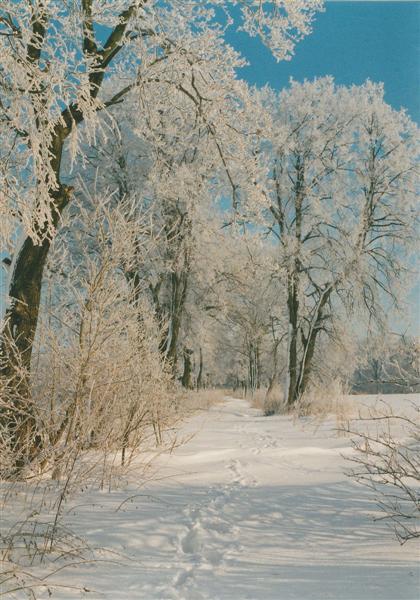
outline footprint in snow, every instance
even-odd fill
[[[186,554],[197,554],[201,551],[202,543],[200,534],[199,529],[200,528],[199,524],[194,524],[194,525],[181,540],[181,545],[182,551]]]
[[[180,572],[174,577],[173,584],[175,587],[179,587],[183,586],[188,579],[194,576],[193,575],[192,569],[188,569],[190,570],[184,570]]]
[[[219,565],[222,561],[224,557],[222,553],[214,549],[210,549],[203,552],[203,556],[207,562],[208,562],[212,565],[215,566]]]

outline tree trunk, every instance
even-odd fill
[[[199,370],[198,372],[196,386],[197,390],[201,389],[203,386],[203,380],[202,382],[203,376],[203,356],[202,349],[200,346],[199,351]]]
[[[192,362],[191,358],[193,353],[192,349],[184,348],[183,354],[184,362],[184,369],[183,374],[181,380],[182,386],[187,389],[193,389],[192,380]]]
[[[0,346],[0,376],[6,383],[8,395],[11,399],[10,408],[0,413],[0,422],[10,434],[11,449],[15,457],[16,470],[20,470],[25,459],[31,460],[37,445],[35,416],[30,400],[29,380],[32,351],[39,311],[43,273],[51,241],[49,235],[42,231],[42,224],[39,231],[42,242],[39,246],[34,245],[30,238],[26,239],[16,259],[16,263],[12,273],[9,293],[12,303],[6,314],[7,322],[2,332]],[[73,102],[63,109],[61,117],[55,124],[49,149],[50,165],[55,175],[57,185],[49,190],[52,225],[56,227],[63,210],[69,201],[72,189],[60,183],[61,160],[65,141],[74,127],[83,122],[84,114]],[[123,46],[126,29],[135,9],[133,5],[120,14],[120,20],[108,37],[102,51],[97,51],[94,41],[85,36],[83,49],[92,55],[93,70],[89,72],[90,94],[91,98],[96,98],[102,85],[107,67]],[[41,58],[48,27],[48,14],[41,6],[32,22],[32,36],[27,46],[26,60],[30,63],[37,63]],[[34,120],[41,138],[46,127],[50,129],[51,124],[45,122],[43,115],[35,110]],[[41,105],[46,101],[43,93],[38,98]],[[26,372],[22,378],[22,368]],[[22,456],[23,449],[27,456]]]
[[[302,243],[302,209],[305,192],[305,175],[304,160],[298,155],[295,166],[296,178],[294,187],[295,227],[295,237],[296,245],[295,256],[293,262],[292,272],[288,272],[288,294],[287,303],[289,319],[288,336],[288,356],[287,387],[286,391],[287,405],[290,409],[298,399],[297,391],[298,381],[298,342],[299,300],[298,296],[299,290],[299,277],[301,270],[300,250]]]
[[[330,284],[322,293],[317,306],[311,325],[309,332],[304,344],[304,350],[301,362],[299,376],[296,391],[296,400],[302,397],[307,388],[312,368],[314,354],[316,346],[316,342],[318,335],[321,330],[324,319],[324,309],[330,297],[333,288]]]
[[[180,274],[176,273],[171,273],[171,304],[170,321],[168,329],[166,352],[166,357],[170,364],[174,378],[176,377],[177,363],[177,347],[179,335],[185,304],[187,290],[188,274],[184,272]]]
[[[294,274],[288,277],[288,294],[287,303],[289,319],[288,332],[287,363],[286,402],[289,408],[293,406],[297,399],[298,365],[298,321],[299,301],[297,295],[297,278]]]
[[[17,255],[11,277],[9,292],[11,303],[5,314],[5,326],[2,332],[0,351],[0,375],[6,383],[10,405],[1,415],[0,420],[10,434],[11,449],[15,457],[15,469],[20,470],[25,462],[31,459],[41,442],[36,433],[36,414],[30,396],[30,371],[33,346],[37,325],[40,305],[43,273],[51,243],[50,238],[45,237],[42,243],[36,246],[30,237],[27,237]],[[58,222],[59,216],[69,200],[71,189],[61,185],[52,201],[53,205],[54,227]]]
[[[248,350],[248,379],[251,396],[254,394],[256,387],[256,368],[255,353],[253,344],[251,343]]]
[[[7,309],[5,317],[6,321],[2,336],[0,372],[7,385],[8,399],[9,406],[3,412],[0,419],[8,431],[15,463],[14,468],[19,472],[33,452],[33,446],[36,441],[36,418],[34,408],[30,398],[30,367],[32,352],[38,317],[40,301],[42,276],[49,248],[49,243],[46,239],[41,246],[35,246],[30,238],[27,238],[17,258],[9,292],[11,299],[11,306]]]
[[[279,373],[278,356],[279,341],[275,340],[273,348],[273,368],[272,375],[269,380],[269,385],[267,390],[266,397],[269,397],[272,393],[275,387],[278,382]]]
[[[259,389],[261,388],[261,374],[262,370],[261,366],[260,347],[258,343],[257,344],[255,350],[256,375],[256,388]]]

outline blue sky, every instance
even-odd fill
[[[240,76],[258,86],[268,83],[276,89],[286,86],[291,76],[298,81],[331,74],[339,84],[363,83],[367,78],[385,83],[386,100],[396,108],[405,107],[413,119],[420,123],[420,2],[376,1],[339,1],[325,2],[326,11],[318,15],[313,27],[313,33],[297,45],[295,55],[291,61],[277,63],[268,51],[257,40],[240,33],[229,33],[229,40],[252,64],[241,70]]]

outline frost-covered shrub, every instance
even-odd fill
[[[420,408],[415,404],[411,404],[406,400],[405,405],[393,409],[392,405],[384,402],[346,426],[345,431],[352,436],[352,443],[355,453],[348,458],[354,466],[348,474],[352,478],[372,491],[382,515],[375,520],[382,520],[391,526],[400,544],[420,538],[420,429],[419,420]]]

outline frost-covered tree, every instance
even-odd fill
[[[256,137],[255,160],[260,166],[255,183],[256,192],[248,209],[262,226],[268,229],[278,246],[278,263],[285,275],[287,290],[288,329],[286,394],[288,405],[292,406],[305,392],[312,373],[320,337],[336,338],[335,318],[338,314],[342,320],[356,310],[360,316],[365,311],[369,318],[381,319],[387,309],[398,301],[400,287],[408,268],[404,261],[415,237],[415,203],[418,157],[418,129],[404,111],[396,111],[384,101],[382,85],[369,82],[348,88],[336,86],[330,77],[300,84],[292,81],[290,88],[278,95],[268,90],[257,92],[257,97],[272,119],[264,133]]]

